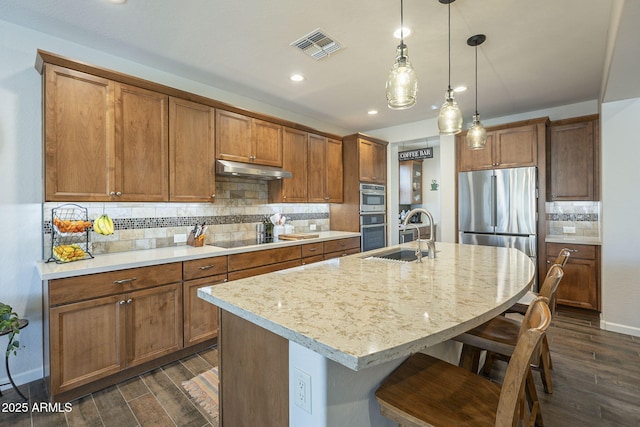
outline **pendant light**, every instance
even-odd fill
[[[401,37],[401,41],[397,48],[396,60],[389,74],[386,84],[386,95],[389,109],[406,109],[414,106],[416,102],[417,84],[416,74],[407,56],[408,50],[403,40],[404,35],[403,14],[403,0],[401,0],[401,28],[400,33]]]
[[[453,135],[459,133],[462,128],[462,114],[454,98],[451,86],[451,23],[450,4],[456,0],[439,0],[440,3],[448,5],[448,26],[449,76],[448,88],[445,97],[445,101],[441,107],[438,118],[438,127],[441,135]]]
[[[483,43],[486,39],[486,36],[482,34],[478,34],[470,37],[467,41],[467,45],[475,47],[475,73],[476,85],[475,108],[475,113],[473,117],[473,124],[469,129],[466,136],[466,143],[468,148],[474,150],[486,148],[485,147],[487,135],[486,130],[480,122],[480,117],[478,113],[477,103],[478,93],[478,58],[477,47]]]

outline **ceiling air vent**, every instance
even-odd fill
[[[319,60],[343,48],[342,45],[333,38],[320,29],[317,29],[290,44],[297,47],[304,53],[310,56],[315,60]]]

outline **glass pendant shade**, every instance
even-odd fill
[[[441,107],[438,118],[438,126],[440,135],[454,135],[461,132],[463,120],[462,114],[457,103],[454,99],[453,94],[451,89],[449,89],[446,94],[445,101]]]
[[[406,45],[400,44],[397,49],[396,61],[390,71],[386,84],[386,95],[389,109],[406,109],[414,106],[416,102],[417,86],[417,81],[416,74],[408,58]]]
[[[468,149],[474,150],[481,149],[485,148],[487,136],[486,130],[481,123],[479,115],[475,114],[473,118],[473,124],[469,129],[466,135],[466,142]]]

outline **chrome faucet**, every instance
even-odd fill
[[[435,250],[434,221],[431,213],[425,209],[421,208],[415,208],[408,212],[402,225],[406,228],[411,217],[416,214],[425,214],[429,220],[430,224],[430,238],[426,241],[427,245],[428,255],[429,258],[434,259],[435,257]],[[417,230],[418,234],[418,247],[416,251],[417,262],[422,263],[422,254],[419,227],[414,224],[410,224],[415,226]]]

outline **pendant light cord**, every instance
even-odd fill
[[[404,46],[404,40],[403,42],[404,33],[403,14],[403,0],[401,0],[401,27],[400,31],[401,37],[401,45]]]
[[[448,67],[448,85],[449,97],[451,94],[451,88],[450,84],[451,80],[451,16],[450,11],[451,3],[448,3]]]
[[[477,107],[478,103],[478,54],[477,50],[478,48],[476,44],[475,49],[475,88],[476,92],[475,101],[475,113],[476,117],[478,115],[478,111]]]

